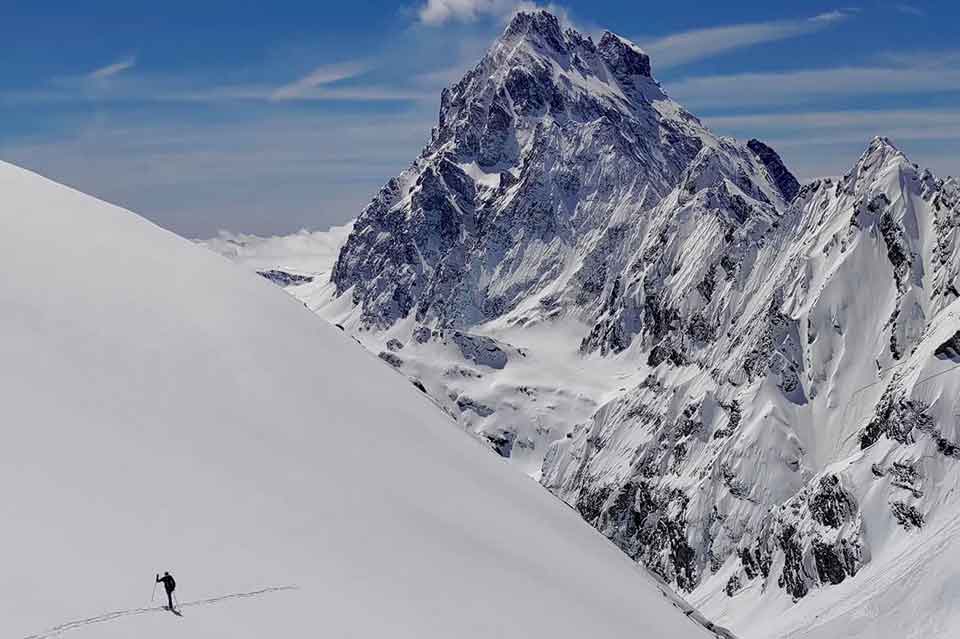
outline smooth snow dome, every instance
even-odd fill
[[[560,502],[463,433],[405,380],[269,282],[122,209],[111,206],[8,165],[0,165],[3,277],[0,281],[0,367],[2,371],[4,438],[0,454],[2,570],[0,620],[4,637],[44,637],[63,623],[66,637],[126,638],[221,637],[701,637],[708,633],[674,608],[647,575]],[[106,618],[104,614],[159,606],[162,586],[150,604],[155,572],[172,571],[181,604],[272,587],[299,587],[183,608],[182,619],[159,609]]]

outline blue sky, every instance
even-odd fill
[[[476,62],[519,4],[518,0],[300,1],[244,2],[168,0],[162,4],[109,1],[23,3],[6,0],[0,30],[7,54],[0,58],[0,157],[137,211],[165,227],[193,238],[213,235],[218,229],[265,234],[324,228],[356,216],[381,183],[404,168],[423,147],[436,120],[440,91]],[[763,139],[776,148],[800,178],[846,172],[874,134],[888,135],[916,162],[943,174],[960,175],[960,10],[954,2],[786,3],[754,2],[703,3],[680,0],[657,3],[570,0],[549,6],[576,27],[593,35],[608,29],[633,39],[650,52],[654,73],[668,92],[720,133]]]

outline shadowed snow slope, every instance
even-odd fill
[[[184,603],[289,584],[299,589],[184,609],[183,619],[158,611],[70,629],[71,637],[392,637],[698,637],[707,632],[673,608],[648,576],[565,506],[458,429],[408,382],[268,282],[130,213],[8,165],[0,164],[3,276],[0,282],[0,363],[3,382],[4,439],[0,454],[3,573],[0,601],[3,637],[23,637],[107,612],[147,608],[155,571],[173,571]]]

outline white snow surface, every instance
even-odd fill
[[[0,585],[0,623],[4,637],[226,637],[626,637],[701,637],[707,632],[678,611],[649,576],[558,500],[459,430],[425,397],[336,328],[321,321],[272,284],[132,214],[12,166],[0,163],[3,277],[0,281],[0,347],[5,435],[0,451],[3,575]],[[184,617],[174,617],[149,599],[155,571],[173,572]]]

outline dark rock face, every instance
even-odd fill
[[[780,549],[784,555],[784,566],[781,574],[778,579],[778,585],[797,599],[804,597],[809,590],[803,560],[803,551],[796,528],[792,525],[787,524],[776,539]]]
[[[800,188],[800,184],[790,171],[786,168],[778,154],[770,147],[756,139],[752,139],[747,142],[748,147],[764,165],[786,201],[791,201],[796,195]]]
[[[937,437],[937,450],[942,454],[949,457],[960,459],[960,445],[957,444],[943,437]]]
[[[497,433],[485,433],[484,436],[497,454],[505,458],[510,458],[512,453],[516,437],[515,433],[503,430]]]
[[[629,43],[608,31],[603,34],[597,48],[601,56],[614,72],[620,84],[628,86],[636,76],[650,78],[651,74],[650,57]]]
[[[742,416],[740,405],[737,400],[733,400],[730,405],[720,405],[727,411],[729,418],[726,426],[718,429],[714,432],[714,438],[718,439],[731,436],[736,432],[740,424]]]
[[[853,575],[857,572],[861,559],[860,550],[849,545],[846,540],[841,539],[839,545],[830,545],[818,540],[813,543],[813,553],[818,576],[821,583],[839,584],[849,575]]]
[[[960,363],[960,330],[958,330],[951,338],[942,343],[936,350],[934,354],[940,359],[949,359]]]
[[[404,365],[403,359],[393,353],[385,351],[381,351],[378,355],[379,358],[384,361],[391,366],[395,368],[400,368]]]
[[[739,575],[733,574],[729,579],[724,589],[725,593],[728,597],[733,597],[742,587],[742,583]]]
[[[457,406],[461,412],[468,411],[472,411],[481,417],[486,417],[494,413],[494,409],[470,398],[465,396],[461,396],[456,399]]]
[[[738,555],[747,578],[751,580],[761,576],[765,578],[769,576],[770,566],[769,562],[770,556],[766,554],[758,552],[753,548],[740,548]]]
[[[451,340],[459,347],[464,358],[479,365],[497,369],[503,369],[508,363],[507,354],[500,348],[494,340],[488,337],[467,334],[455,330],[452,335]]]
[[[314,278],[310,276],[301,275],[287,272],[280,270],[273,269],[269,270],[256,272],[261,276],[282,287],[304,284],[312,282]]]
[[[915,431],[926,431],[932,427],[933,420],[927,413],[928,407],[920,402],[912,400],[899,400],[889,396],[885,396],[878,407],[875,417],[870,421],[860,436],[861,448],[866,448],[874,443],[882,436],[886,436],[901,443],[907,444],[915,442]]]
[[[807,595],[811,589],[824,584],[837,584],[856,574],[866,561],[858,504],[837,475],[827,474],[807,487],[776,511],[772,519],[766,521],[751,545],[740,548],[737,555],[743,576],[749,580],[760,578],[766,580],[771,576],[770,569],[779,554],[782,558],[782,571],[776,576],[777,584],[797,601]]]
[[[644,564],[668,583],[676,583],[679,589],[689,591],[695,587],[699,579],[696,554],[687,539],[686,513],[688,498],[680,491],[663,489],[643,479],[627,482],[614,492],[609,487],[582,493],[574,506],[583,517],[630,556]]]
[[[412,336],[415,341],[419,344],[424,344],[431,340],[432,334],[431,330],[425,326],[419,326],[414,329]]]
[[[392,352],[396,352],[402,350],[404,347],[403,343],[398,340],[392,337],[386,344],[387,349]]]
[[[905,243],[903,229],[894,219],[888,210],[884,212],[880,219],[879,228],[888,250],[888,257],[893,268],[898,287],[901,291],[904,287],[904,281],[909,273],[911,258]],[[884,204],[889,204],[885,200]]]
[[[819,490],[810,496],[809,505],[810,513],[814,520],[826,526],[833,528],[838,528],[851,519],[857,509],[853,497],[847,494],[840,484],[839,478],[835,475],[826,475],[819,481]]]
[[[585,491],[580,494],[574,506],[584,520],[589,523],[594,524],[603,511],[604,506],[612,491],[611,487],[607,486],[602,486],[590,491]]]
[[[905,530],[918,529],[922,527],[924,523],[924,518],[921,512],[914,506],[898,501],[890,503],[892,513],[898,522]]]
[[[666,581],[676,583],[681,590],[689,591],[695,587],[699,579],[694,550],[688,542],[685,513],[689,499],[680,491],[662,490],[643,480],[627,483],[614,493],[585,494],[576,507],[585,518],[593,517],[592,523],[626,553],[646,565]]]

